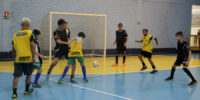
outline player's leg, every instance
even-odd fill
[[[70,78],[70,82],[74,83],[78,83],[75,81],[74,80],[76,67],[76,60],[72,65],[72,72]]]
[[[118,62],[119,52],[119,48],[116,48],[115,61],[116,62],[112,65],[114,66],[118,66]]]
[[[188,65],[185,63],[183,63],[183,69],[186,74],[190,77],[192,81],[187,85],[192,86],[197,84],[197,83],[196,79],[195,79],[190,71],[190,70],[187,69]]]
[[[153,69],[152,73],[151,71],[152,74],[158,72],[156,69],[155,65],[150,57],[149,56],[148,60],[150,63]]]
[[[79,57],[77,58],[82,68],[83,78],[83,82],[88,82],[88,80],[86,74],[86,68],[84,62],[84,58],[83,57]]]
[[[173,80],[175,71],[176,70],[176,66],[179,65],[177,61],[176,61],[174,65],[172,67],[171,72],[169,77],[165,79],[166,81]]]
[[[60,58],[57,57],[53,59],[53,61],[50,66],[48,70],[47,76],[48,74],[48,77],[51,73],[53,69],[57,64]]]
[[[35,63],[34,65],[34,69],[37,69],[38,72],[36,73],[34,82],[32,86],[36,88],[41,88],[41,86],[42,85],[38,84],[38,81],[42,73],[41,64],[39,63]]]
[[[58,83],[62,83],[64,81],[64,77],[65,77],[68,71],[70,66],[73,64],[74,64],[75,60],[75,59],[76,58],[72,57],[68,59],[68,64],[65,68],[61,77],[58,82]]]
[[[142,57],[144,55],[145,55],[143,51],[138,55],[138,57],[140,60],[143,66],[141,70],[142,71],[146,69],[147,69],[146,65]]]
[[[24,95],[27,95],[32,93],[33,91],[33,89],[29,89],[30,87],[31,82],[31,78],[33,70],[33,64],[31,63],[26,63],[28,64],[23,64],[23,69],[24,73],[26,76],[25,85],[26,83]]]
[[[22,66],[22,65],[18,63],[14,63],[14,72],[13,77],[14,75],[13,82],[13,92],[12,97],[13,99],[17,98],[17,89],[19,77],[21,76],[23,71]]]
[[[126,62],[125,64],[126,60],[126,47],[124,47],[123,52],[123,65],[126,66]]]

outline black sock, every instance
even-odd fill
[[[49,70],[48,69],[48,74],[49,76],[51,72],[55,65],[53,64],[51,64]]]
[[[172,67],[170,77],[173,78],[174,76],[174,75],[176,68]]]
[[[17,88],[13,88],[13,94],[16,94],[17,96]]]
[[[183,69],[188,76],[193,80],[191,81],[196,81],[191,73],[187,68],[183,68]]]
[[[123,56],[123,62],[124,64],[126,60],[126,56]]]
[[[26,84],[26,86],[25,91],[28,92],[29,90],[30,84]]]
[[[155,65],[152,66],[153,70],[157,69],[156,68]]]
[[[118,56],[116,56],[116,64],[118,64]]]
[[[71,80],[73,79],[75,75],[72,74],[70,77],[70,81]]]
[[[142,62],[143,67],[146,66],[144,62]]]

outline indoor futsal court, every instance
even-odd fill
[[[1,0],[0,3],[0,93],[0,100],[199,100],[200,98],[200,0],[56,0]]]

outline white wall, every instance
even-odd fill
[[[40,29],[41,20],[43,15],[51,11],[66,12],[84,13],[103,14],[108,14],[108,24],[107,45],[108,49],[115,48],[112,44],[115,39],[115,30],[116,32],[118,22],[122,22],[126,26],[124,26],[128,33],[129,39],[128,48],[138,48],[142,46],[139,44],[135,44],[134,41],[141,38],[141,28],[148,28],[153,35],[157,36],[160,41],[160,45],[155,48],[174,48],[176,45],[176,41],[174,35],[177,31],[184,31],[186,38],[190,34],[191,22],[191,12],[192,4],[200,4],[200,0],[55,0],[4,0],[0,2],[8,2],[6,3],[0,3],[0,13],[8,8],[11,13],[11,20],[4,23],[11,23],[11,25],[0,24],[0,28],[1,33],[0,42],[0,47],[1,47],[0,51],[7,51],[11,50],[11,42],[12,36],[16,31],[20,29],[20,22],[21,18],[25,16],[31,18],[32,22],[32,29],[36,28]],[[139,20],[141,23],[140,25],[136,25]],[[0,19],[0,22],[4,22],[4,20]],[[5,6],[9,4],[11,6]]]

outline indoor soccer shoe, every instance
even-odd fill
[[[64,82],[64,79],[61,80],[60,78],[57,83],[60,84]]]
[[[118,64],[116,63],[114,64],[112,65],[114,66],[118,66]]]
[[[13,100],[17,98],[17,94],[13,94],[12,97]]]
[[[72,79],[70,79],[70,82],[73,83],[78,83]]]
[[[33,88],[29,89],[29,91],[25,91],[24,94],[24,95],[28,95],[32,93],[33,93],[34,90],[32,89]]]
[[[123,66],[126,66],[126,63],[123,63]]]
[[[197,81],[193,81],[189,83],[188,86],[193,86],[197,84]]]
[[[171,77],[169,77],[165,79],[165,81],[169,81],[174,79]]]
[[[35,88],[41,88],[41,85],[37,84],[36,84],[31,85]]]
[[[87,83],[89,81],[87,79],[83,79],[83,83]]]
[[[142,71],[148,68],[146,66],[142,66],[144,67],[140,70]]]
[[[152,74],[159,72],[156,70],[151,71],[153,72],[149,72]]]

